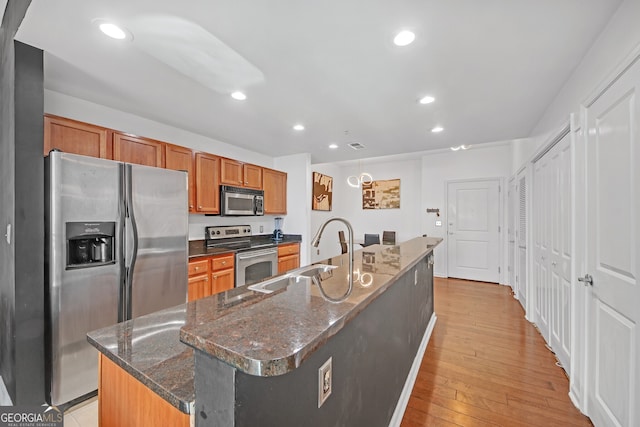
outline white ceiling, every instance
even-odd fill
[[[527,137],[622,0],[252,0],[194,0],[187,2],[163,0],[33,0],[16,38],[45,51],[45,88],[57,91],[191,131],[272,156],[311,152],[313,164],[523,138]],[[97,18],[114,20],[133,32],[133,41],[108,40],[91,21]],[[396,30],[410,28],[416,33],[416,41],[405,48],[391,44]],[[231,99],[228,93],[233,85],[242,85],[249,99],[241,102]],[[421,105],[416,101],[427,93],[437,98],[433,104]],[[367,148],[355,152],[345,144],[357,141]],[[298,121],[307,127],[302,133],[291,129]],[[446,129],[437,135],[429,131],[437,124]],[[170,24],[159,32],[156,24],[162,21]],[[332,141],[341,145],[336,151],[327,147]]]

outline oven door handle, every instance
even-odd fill
[[[268,248],[270,249],[256,250],[258,251],[253,250],[236,254],[238,260],[250,259],[262,256],[269,255],[277,254],[277,249],[275,248]]]

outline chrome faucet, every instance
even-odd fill
[[[347,292],[341,298],[333,298],[326,295],[320,283],[320,280],[314,280],[318,286],[323,296],[328,300],[332,302],[339,302],[343,301],[351,294],[353,287],[353,266],[354,262],[353,239],[353,230],[351,224],[344,218],[335,217],[329,219],[323,223],[312,240],[311,245],[317,248],[320,242],[320,238],[325,228],[330,222],[337,221],[344,223],[348,230],[349,241],[348,246],[349,268],[348,281],[349,279],[349,286]]]

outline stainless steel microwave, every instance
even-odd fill
[[[264,192],[261,190],[257,190],[221,185],[220,190],[221,210],[220,214],[224,216],[257,216],[264,215]]]

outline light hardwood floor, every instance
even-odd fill
[[[513,298],[509,287],[472,281],[436,278],[434,286],[436,312],[438,319],[424,357],[401,425],[405,427],[422,426],[591,426],[590,420],[575,409],[568,396],[569,384],[563,370],[557,366],[555,358],[534,326],[526,320],[520,304]]]

